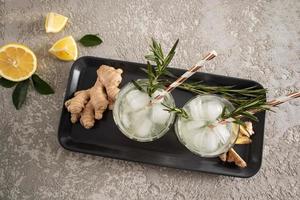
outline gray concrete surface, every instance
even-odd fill
[[[33,49],[38,59],[38,73],[54,86],[56,93],[51,96],[39,96],[31,87],[26,103],[19,112],[14,109],[11,98],[12,89],[1,88],[0,101],[0,199],[23,200],[29,199],[44,200],[48,199],[55,200],[140,199],[178,199],[300,199],[299,183],[300,177],[300,122],[299,118],[300,108],[300,101],[293,101],[277,109],[275,113],[268,113],[266,121],[264,154],[262,167],[257,175],[249,179],[240,179],[172,169],[74,153],[62,149],[57,140],[57,130],[64,92],[66,88],[67,79],[72,62],[61,62],[50,56],[47,51],[52,43],[63,36],[72,35],[77,38],[87,33],[99,33],[105,42],[100,46],[92,48],[79,47],[80,56],[91,55],[140,62],[144,62],[143,55],[148,52],[149,37],[155,37],[168,48],[177,38],[181,39],[177,54],[171,65],[180,68],[190,65],[198,59],[198,54],[215,48],[220,55],[206,67],[205,71],[219,74],[252,79],[260,82],[269,89],[269,98],[300,88],[300,0],[225,1],[193,0],[189,1],[179,0],[143,0],[137,1],[121,0],[117,1],[113,0],[92,1],[84,0],[0,0],[0,45],[10,42],[24,43]],[[57,34],[46,34],[44,28],[45,14],[51,10],[68,16],[71,21],[63,31]]]

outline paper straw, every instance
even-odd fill
[[[281,96],[277,98],[267,102],[265,106],[274,107],[286,102],[300,97],[300,91],[296,92],[295,92],[282,96]],[[224,119],[218,122],[219,123],[223,124],[231,122],[232,122],[236,119],[230,118],[226,119]],[[249,113],[254,114],[261,111],[261,110],[251,110],[247,112],[251,112]],[[238,116],[238,118],[240,118],[243,116]]]
[[[202,59],[195,64],[194,66],[189,69],[175,81],[168,86],[162,93],[158,95],[154,98],[154,102],[158,102],[164,98],[164,96],[172,91],[186,80],[191,76],[197,72],[207,61],[211,60],[215,57],[217,56],[216,50],[215,52],[214,50],[209,53]]]
[[[300,96],[300,91],[296,92],[294,92],[284,96],[279,97],[271,101],[267,102],[268,105],[272,106],[276,106],[288,101],[293,100],[291,99],[299,98]]]

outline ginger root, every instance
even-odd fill
[[[122,79],[121,75],[122,71],[121,69],[115,69],[112,67],[101,65],[97,71],[98,77],[93,87],[89,89],[79,91],[75,93],[73,98],[70,99],[65,102],[65,106],[71,114],[71,122],[76,123],[80,119],[81,125],[87,129],[89,129],[93,127],[95,123],[95,120],[100,120],[103,116],[104,111],[106,110],[109,104],[113,105],[115,98],[119,91],[118,87]],[[105,93],[109,91],[110,97]]]
[[[254,134],[252,123],[253,122],[245,122],[245,126],[240,126],[238,137],[235,143],[236,144],[249,144],[253,141],[250,138],[250,136]],[[221,160],[224,162],[234,162],[235,164],[236,165],[242,168],[243,168],[247,167],[247,163],[243,160],[233,148],[232,147],[229,151],[220,155],[219,156],[220,160]]]
[[[239,134],[237,139],[235,143],[236,144],[248,144],[252,142],[251,138],[250,140],[251,135],[255,134],[254,133],[252,125],[252,122],[245,122],[245,126],[243,126],[241,125],[239,130]]]
[[[106,65],[102,65],[97,71],[98,76],[100,80],[104,86],[106,90],[106,92],[108,96],[109,105],[109,109],[112,110],[113,108],[114,103],[116,99],[116,97],[120,90],[118,87],[121,82],[122,79],[121,74],[123,73],[122,69],[115,69]]]
[[[247,163],[241,158],[233,148],[230,148],[228,152],[226,153],[221,154],[219,157],[223,162],[234,162],[235,164],[236,165],[240,167],[240,168],[244,168],[247,167]]]
[[[88,129],[94,126],[95,120],[96,119],[101,119],[103,115],[103,113],[106,109],[108,105],[108,101],[106,95],[103,84],[101,83],[99,79],[97,79],[96,82],[93,87],[87,90],[85,90],[79,91],[75,93],[74,97],[65,102],[65,105],[67,109],[71,114],[71,123],[76,123],[80,117],[80,122],[84,127]]]

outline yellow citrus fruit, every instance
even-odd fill
[[[57,41],[48,51],[59,59],[66,61],[76,60],[77,58],[78,52],[76,43],[73,37],[71,36],[67,36]]]
[[[62,15],[52,12],[51,12],[47,14],[45,24],[45,28],[47,33],[56,33],[62,30],[65,26],[68,20],[68,18]]]
[[[4,77],[6,79],[13,81],[21,81],[27,79],[36,71],[37,65],[37,60],[35,54],[27,47],[23,45],[19,44],[15,44],[11,43],[13,44],[8,44],[0,48],[0,76]]]

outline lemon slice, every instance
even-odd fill
[[[21,81],[27,79],[36,71],[37,65],[37,60],[35,54],[27,47],[23,45],[19,44],[8,44],[0,48],[0,76],[4,77],[6,79],[13,81]]]
[[[62,30],[65,26],[68,20],[68,18],[62,15],[52,12],[50,12],[49,14],[48,12],[45,23],[45,28],[47,33],[56,33]]]
[[[58,59],[66,61],[76,60],[77,58],[78,52],[76,43],[73,37],[71,36],[67,36],[57,41],[49,50],[49,52],[58,58]]]

